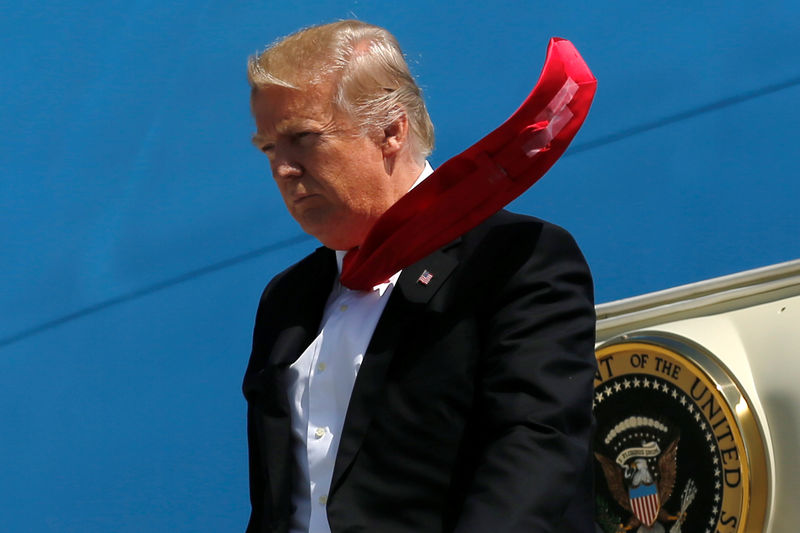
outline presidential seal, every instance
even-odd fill
[[[767,505],[766,460],[762,435],[742,389],[716,358],[684,338],[652,336],[624,337],[605,344],[597,350],[599,370],[595,380],[594,409],[598,425],[595,437],[597,521],[605,533],[633,532],[638,533],[726,533],[762,531]]]

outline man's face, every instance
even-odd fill
[[[349,117],[335,110],[331,103],[334,86],[329,82],[298,90],[273,86],[257,91],[251,100],[257,128],[253,141],[269,158],[272,174],[289,211],[305,231],[319,239],[327,247],[344,250],[360,245],[374,222],[397,198],[384,166],[384,155],[378,135],[373,139],[364,135]]]

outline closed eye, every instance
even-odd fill
[[[319,133],[314,131],[302,131],[293,135],[293,139],[295,143],[306,145],[313,143],[319,135]]]
[[[254,133],[251,139],[252,144],[265,154],[274,149],[274,143],[270,141],[261,134],[259,133]]]

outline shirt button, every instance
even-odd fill
[[[317,439],[321,438],[325,435],[326,431],[324,428],[320,427],[318,427],[315,431],[315,433],[314,434]]]
[[[319,503],[322,505],[326,505],[327,501],[327,497],[328,496],[324,495],[319,498]]]
[[[347,310],[348,309],[348,305],[347,304],[343,304],[340,306],[340,310],[343,312]]]
[[[326,364],[324,362],[320,362],[317,366],[317,370],[320,372],[324,372],[326,368]]]

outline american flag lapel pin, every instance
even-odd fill
[[[426,269],[422,272],[422,273],[417,280],[417,283],[419,283],[423,285],[428,285],[432,279],[433,278],[433,274]]]

